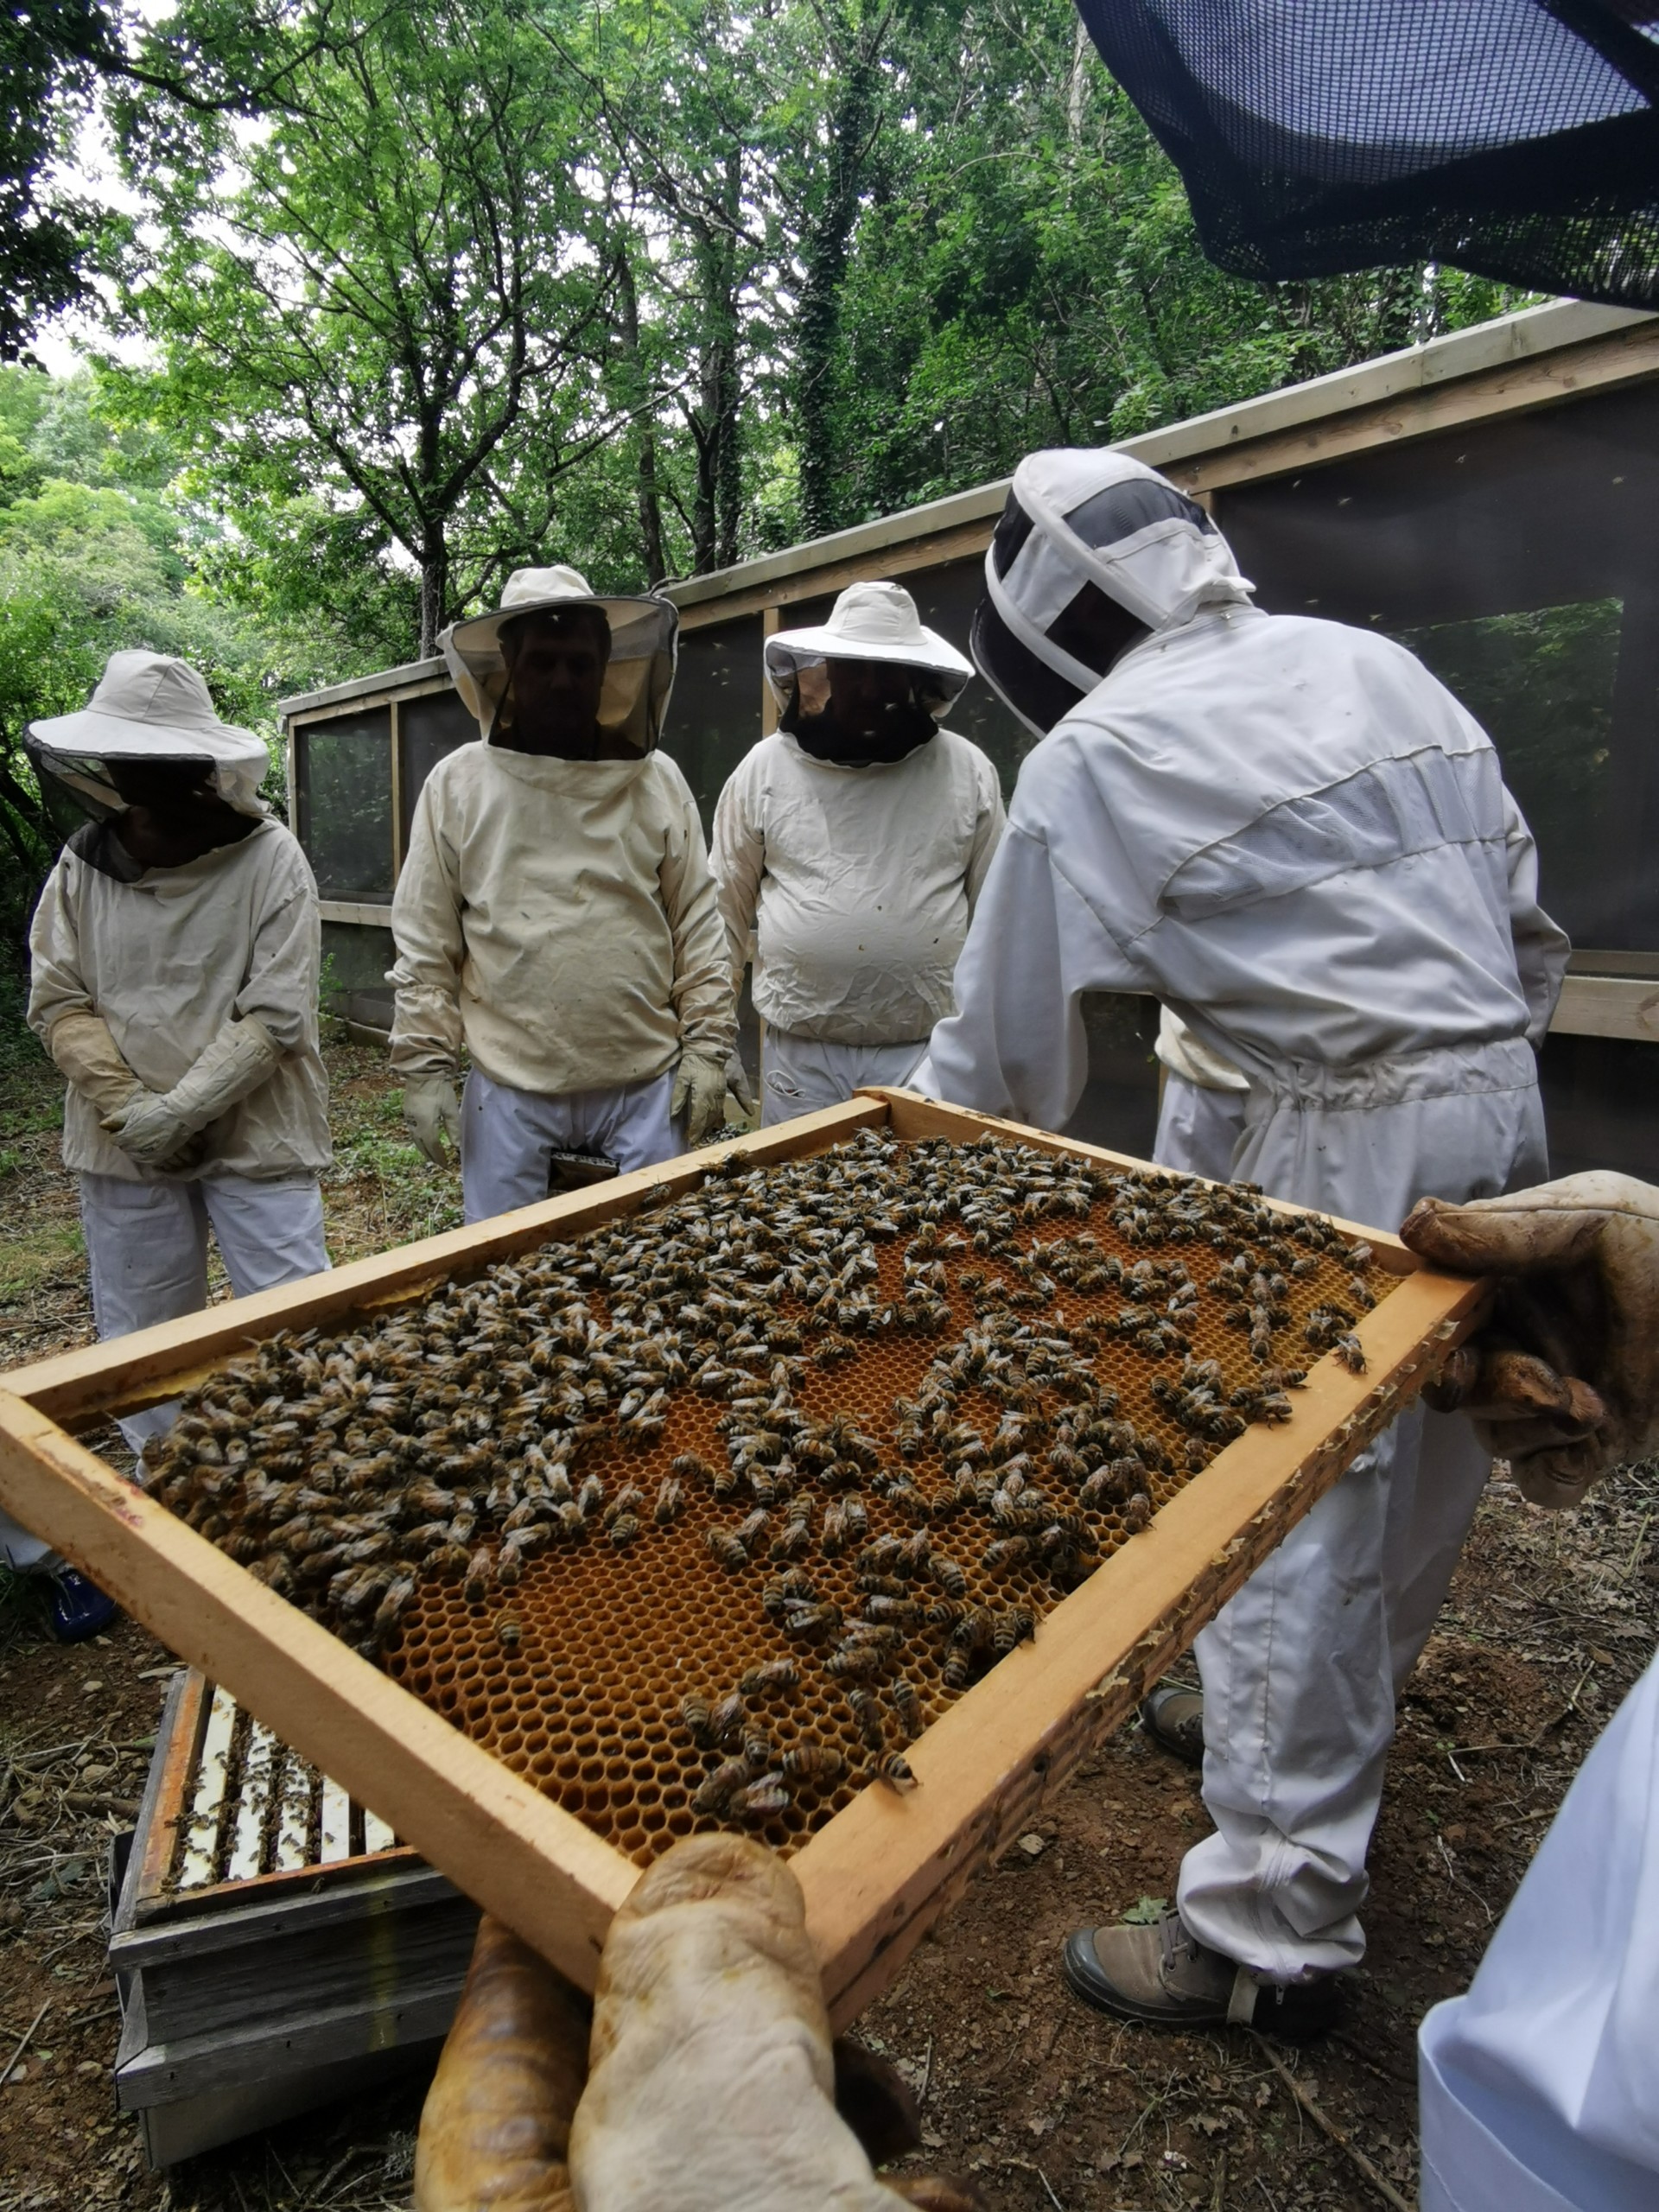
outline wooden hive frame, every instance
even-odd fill
[[[721,1153],[758,1166],[816,1154],[864,1128],[886,1128],[899,1139],[995,1135],[1134,1172],[1144,1162],[893,1090],[870,1090],[834,1108],[715,1148],[10,1374],[0,1395],[0,1504],[95,1580],[130,1613],[391,1826],[460,1888],[588,1990],[610,1919],[639,1877],[634,1863],[121,1477],[74,1436],[113,1414],[179,1395],[251,1344],[285,1329],[330,1326],[428,1294],[439,1283],[696,1187]],[[834,2019],[844,2024],[880,1993],[931,1923],[1034,1814],[1356,1456],[1433,1377],[1485,1311],[1484,1285],[1428,1271],[1394,1236],[1344,1224],[1400,1281],[1357,1325],[1368,1365],[1356,1376],[1329,1354],[1312,1365],[1290,1424],[1249,1427],[1046,1618],[1038,1638],[1005,1658],[934,1722],[911,1750],[916,1790],[863,1789],[793,1857]]]

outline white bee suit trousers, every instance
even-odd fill
[[[1659,2202],[1659,1660],[1654,1661],[1593,1748],[1516,1895],[1466,1994],[1434,2007],[1419,2031],[1422,2212],[1649,2212]]]
[[[894,1045],[857,1046],[822,1041],[767,1027],[761,1048],[762,1126],[770,1126],[844,1102],[861,1085],[907,1086],[926,1053],[926,1039]]]
[[[194,1181],[139,1181],[84,1172],[79,1178],[81,1217],[88,1257],[94,1322],[102,1341],[204,1309],[207,1300],[207,1236],[210,1224],[236,1295],[243,1297],[327,1268],[321,1192],[315,1175],[272,1181],[218,1174]],[[38,1567],[52,1558],[50,1548],[0,1513],[0,1550],[16,1572]],[[170,1402],[120,1419],[118,1424],[134,1453],[172,1427],[178,1402]]]
[[[1183,1921],[1199,1939],[1274,1981],[1355,1965],[1363,1954],[1358,1913],[1366,1895],[1365,1857],[1380,1799],[1398,1688],[1414,1663],[1441,1604],[1490,1465],[1466,1421],[1415,1410],[1404,1416],[1312,1510],[1196,1643],[1205,1700],[1205,1802],[1217,1829],[1186,1854],[1177,1893]],[[1294,1064],[1248,1097],[1235,1174],[1287,1199],[1362,1221],[1396,1224],[1425,1192],[1463,1200],[1525,1185],[1548,1172],[1532,1049],[1517,1039],[1508,1044],[1438,1049],[1346,1072]],[[1160,1153],[1160,1164],[1204,1172],[1198,1162]]]
[[[676,1157],[685,1149],[683,1131],[669,1115],[673,1075],[557,1096],[545,1096],[497,1084],[474,1066],[466,1080],[461,1103],[461,1163],[465,1218],[468,1224],[542,1201],[548,1196],[551,1155],[559,1150],[605,1154],[625,1173]]]

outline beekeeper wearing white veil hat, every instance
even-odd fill
[[[1394,1224],[1423,1193],[1461,1202],[1537,1179],[1546,1170],[1535,1059],[1566,967],[1567,940],[1536,906],[1535,853],[1484,732],[1409,652],[1382,637],[1327,621],[1260,613],[1211,518],[1155,473],[1112,451],[1046,451],[1021,463],[990,550],[972,645],[981,670],[1042,741],[1023,764],[1003,840],[957,972],[959,1013],[936,1030],[920,1081],[943,1098],[1060,1129],[1088,1076],[1080,1000],[1087,990],[1146,992],[1170,1007],[1217,1066],[1243,1077],[1230,1171],[1279,1197],[1363,1222]],[[1205,1801],[1217,1829],[1186,1854],[1174,1911],[1161,1928],[1079,1930],[1065,1947],[1066,1975],[1077,1992],[1119,2015],[1185,2025],[1240,2018],[1306,2030],[1330,2017],[1333,1974],[1362,1956],[1365,1862],[1401,1683],[1440,1605],[1488,1466],[1466,1427],[1421,1410],[1407,1416],[1319,1503],[1199,1641]],[[1184,1157],[1167,1122],[1164,1164],[1203,1170],[1213,1160]]]
[[[181,660],[143,650],[116,652],[85,710],[33,723],[27,743],[39,773],[73,794],[91,817],[70,839],[48,879],[32,921],[29,1022],[68,1081],[62,1149],[66,1166],[78,1173],[96,1326],[107,1338],[205,1306],[209,1226],[238,1295],[299,1278],[327,1267],[318,1171],[330,1160],[326,1082],[317,1045],[320,925],[315,879],[295,838],[267,813],[257,794],[269,762],[262,740],[219,719],[202,677]],[[171,1423],[170,1405],[129,1416],[121,1424],[135,1449]],[[45,1548],[0,1526],[0,1538],[16,1567],[39,1565]],[[88,1606],[58,1603],[59,1633],[87,1633]]]
[[[980,748],[940,725],[973,672],[963,656],[919,620],[912,596],[895,583],[871,582],[844,590],[823,625],[779,632],[766,641],[766,673],[779,703],[780,728],[748,753],[723,791],[715,817],[714,863],[735,981],[753,955],[754,1006],[766,1026],[762,1056],[763,1122],[771,1123],[840,1102],[861,1083],[904,1084],[924,1054],[932,1025],[952,1007],[951,976],[1004,823],[996,772]]]
[[[422,788],[392,909],[396,1007],[391,1054],[404,1082],[404,1113],[418,1144],[441,1164],[445,1134],[461,1150],[466,1217],[472,1221],[544,1198],[558,1159],[588,1154],[626,1171],[652,1165],[709,1137],[723,1119],[726,1060],[735,1039],[735,1012],[703,836],[690,790],[677,765],[656,748],[674,671],[677,610],[661,598],[601,597],[571,568],[516,570],[496,611],[452,625],[440,641],[461,695],[480,721],[481,738],[441,761]],[[462,1100],[454,1090],[462,1044],[473,1061]]]

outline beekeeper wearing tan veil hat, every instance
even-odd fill
[[[204,1307],[210,1226],[238,1295],[306,1276],[327,1266],[318,1173],[330,1160],[326,1081],[318,1051],[319,918],[315,880],[296,839],[268,814],[257,794],[269,762],[260,737],[219,720],[203,678],[181,660],[144,650],[116,652],[85,710],[33,723],[28,747],[42,784],[69,794],[90,818],[70,838],[48,879],[32,921],[29,1022],[68,1082],[62,1143],[65,1166],[78,1173],[96,1326],[105,1338]],[[14,1567],[55,1572],[54,1627],[73,1637],[96,1611],[36,1541],[0,1524],[0,1540]],[[171,1405],[130,1415],[120,1423],[135,1451],[171,1424]]]
[[[557,1160],[584,1154],[636,1170],[706,1141],[721,1124],[736,1016],[702,831],[685,777],[658,746],[673,675],[677,613],[658,597],[601,597],[572,568],[515,570],[494,612],[454,624],[439,640],[461,696],[480,721],[480,738],[441,761],[422,789],[393,906],[395,1014],[391,1051],[412,1135],[430,1160],[442,1163],[445,1135],[460,1148],[467,1219],[473,1221],[543,1198]],[[463,1044],[473,1063],[461,1098],[455,1088]]]
[[[842,1101],[861,1084],[904,1084],[924,1055],[931,1026],[951,1010],[953,970],[1005,820],[995,771],[982,750],[941,725],[974,671],[947,640],[921,623],[911,594],[890,582],[849,587],[823,625],[779,632],[766,642],[766,672],[779,708],[779,728],[749,753],[723,791],[715,817],[714,860],[734,978],[753,957],[754,1006],[766,1026],[762,1056],[763,1122],[774,1122]]]

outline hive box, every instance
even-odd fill
[[[715,1154],[706,1152],[12,1374],[0,1396],[0,1503],[110,1591],[122,1606],[418,1850],[426,1860],[583,1986],[591,1988],[608,1921],[638,1877],[634,1863],[121,1478],[73,1436],[117,1412],[177,1396],[251,1344],[283,1329],[325,1328],[428,1294],[435,1285],[696,1185]],[[1084,1754],[1122,1722],[1144,1692],[1302,1514],[1421,1389],[1484,1313],[1484,1285],[1427,1271],[1392,1236],[1359,1229],[1396,1285],[1357,1325],[1367,1367],[1356,1375],[1330,1355],[1315,1362],[1287,1425],[1249,1427],[1046,1617],[1038,1637],[1000,1662],[911,1746],[916,1789],[866,1789],[807,1840],[793,1858],[834,2018],[844,2024],[872,2000],[975,1871],[1024,1828]],[[993,1135],[1135,1172],[1142,1163],[897,1092],[878,1091],[720,1148],[759,1166],[820,1151],[862,1128],[887,1128],[899,1140]]]

